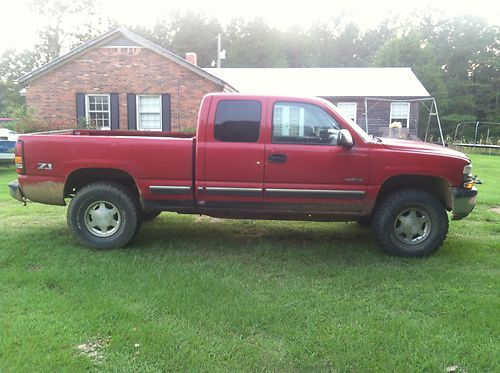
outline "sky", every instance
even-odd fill
[[[389,14],[407,14],[413,11],[431,11],[439,17],[446,18],[467,14],[482,16],[491,24],[500,25],[500,0],[490,0],[372,0],[337,1],[333,0],[310,0],[297,2],[278,0],[253,0],[247,1],[229,0],[145,0],[130,2],[123,0],[98,0],[101,11],[123,25],[152,25],[157,18],[170,13],[175,10],[195,10],[214,16],[223,24],[236,17],[250,18],[261,17],[272,26],[283,29],[296,25],[306,28],[314,23],[325,22],[342,14],[346,19],[355,21],[363,28],[374,27]],[[0,23],[0,54],[11,47],[20,51],[31,47],[36,39],[36,32],[48,21],[29,11],[30,0],[0,0],[0,8],[2,16]]]

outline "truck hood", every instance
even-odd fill
[[[419,141],[404,140],[391,138],[379,138],[382,145],[389,149],[401,151],[415,152],[422,153],[430,153],[443,156],[447,156],[461,159],[470,162],[469,158],[463,153],[443,146]]]

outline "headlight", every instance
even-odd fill
[[[465,166],[464,166],[463,170],[463,174],[467,176],[472,176],[472,164],[470,164]]]
[[[475,180],[473,176],[472,175],[472,164],[470,164],[463,167],[463,182],[464,180],[463,186],[464,188],[469,190],[473,188],[475,184]]]

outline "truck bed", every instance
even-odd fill
[[[128,174],[135,182],[143,200],[167,200],[169,196],[156,193],[151,186],[191,186],[193,182],[193,162],[195,139],[192,134],[167,132],[117,131],[73,130],[75,131],[57,134],[24,135],[19,138],[24,142],[26,175],[20,175],[19,181],[27,196],[33,201],[52,204],[65,205],[64,198],[68,196],[67,184],[75,176],[98,170],[111,176],[115,169]],[[192,195],[185,195],[182,199],[192,199]]]

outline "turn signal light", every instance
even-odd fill
[[[473,181],[467,181],[469,182],[465,182],[463,185],[464,188],[469,190],[473,188],[475,184],[475,182]]]
[[[24,161],[24,143],[22,140],[18,140],[16,144],[15,151],[15,158],[16,172],[21,175],[24,175],[26,172]]]

